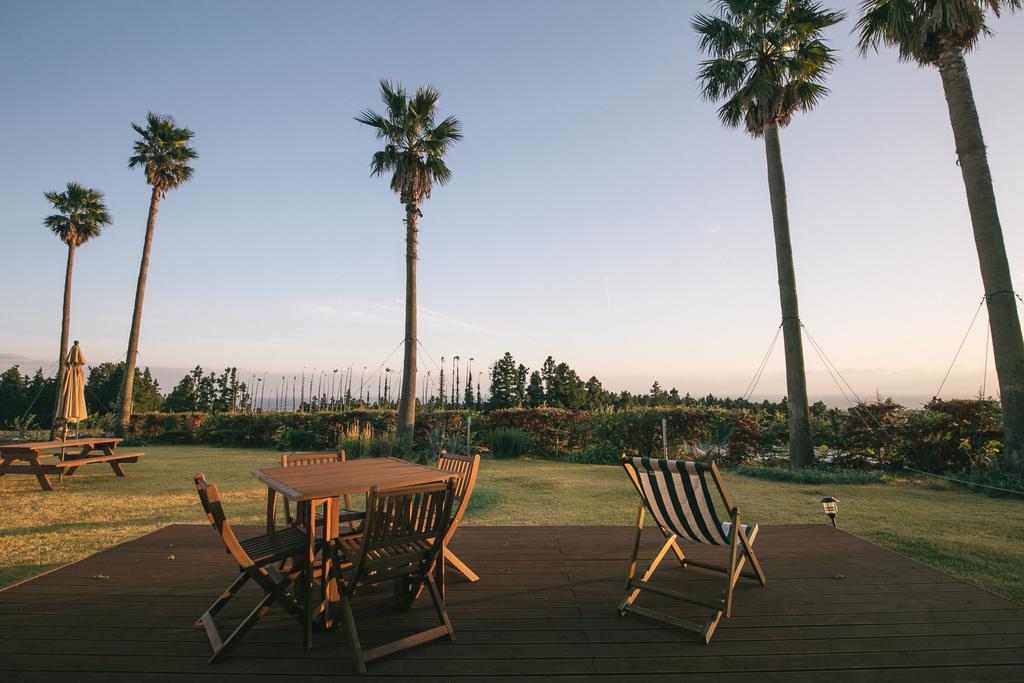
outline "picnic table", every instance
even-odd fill
[[[340,601],[327,544],[323,544],[322,564],[323,600],[319,610],[315,610],[312,603],[315,555],[318,538],[316,508],[321,505],[325,507],[323,519],[325,529],[324,538],[331,539],[339,536],[338,499],[345,495],[368,494],[371,488],[398,488],[446,481],[458,475],[391,457],[386,457],[295,467],[279,467],[255,469],[250,472],[268,487],[268,510],[272,510],[278,494],[297,504],[299,521],[306,530],[308,538],[305,579],[305,644],[308,650],[312,645],[312,627],[314,612],[322,615],[322,625],[327,629],[333,628],[332,611]],[[435,579],[443,596],[444,562],[438,561],[435,570]],[[268,532],[273,522],[268,517]]]
[[[35,475],[42,489],[51,492],[53,487],[48,475],[53,474],[72,476],[82,465],[107,463],[118,478],[127,476],[121,465],[138,462],[143,453],[115,453],[115,449],[122,439],[113,437],[84,437],[64,440],[54,440],[31,442],[17,442],[0,444],[0,477],[9,474]]]

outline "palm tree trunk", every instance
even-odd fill
[[[407,229],[406,252],[406,300],[404,354],[402,381],[397,424],[398,437],[406,454],[411,453],[415,426],[416,376],[416,341],[417,337],[416,322],[417,311],[416,296],[417,224],[419,210],[416,202],[406,203],[406,223]]]
[[[1004,426],[1004,442],[1001,466],[1005,471],[1019,471],[1024,468],[1024,341],[1006,252],[979,118],[965,61],[961,50],[948,45],[942,52],[938,64],[953,130],[958,160],[964,182],[988,309],[994,358],[999,384]]]
[[[132,410],[133,381],[136,365],[141,323],[141,319],[156,219],[160,197],[158,190],[153,188],[151,198],[143,250],[138,279],[127,353],[126,352],[125,371],[122,385],[118,427],[120,436],[127,436]]]
[[[62,319],[56,391],[54,402],[54,414],[50,432],[50,440],[56,438],[58,428],[57,419],[57,412],[59,407],[60,393],[64,375],[66,371],[66,361],[68,350],[73,270],[75,253],[75,245],[73,240],[68,245],[68,251],[64,289]]]
[[[790,452],[790,467],[798,468],[810,465],[813,461],[813,445],[811,439],[807,391],[795,274],[790,236],[785,178],[777,125],[769,125],[764,130],[770,200],[772,209],[786,366]]]

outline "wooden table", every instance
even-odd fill
[[[396,488],[445,481],[456,475],[433,468],[390,457],[293,467],[277,467],[252,470],[252,474],[268,486],[268,510],[275,503],[277,493],[296,503],[299,518],[307,530],[308,541],[305,575],[306,590],[305,601],[305,645],[308,650],[312,647],[312,628],[314,608],[312,602],[316,539],[316,508],[324,504],[325,541],[334,538],[339,534],[338,513],[338,499],[344,495],[368,494],[371,488]],[[323,616],[323,626],[328,629],[333,627],[331,613],[339,598],[328,548],[325,542],[322,552],[323,602],[319,611]],[[438,561],[436,570],[439,589],[443,591],[443,561]]]
[[[143,453],[114,453],[115,449],[122,439],[113,437],[84,437],[75,439],[0,444],[0,477],[9,474],[28,474],[36,476],[43,491],[53,491],[53,486],[47,474],[71,476],[83,465],[105,462],[111,467],[117,477],[126,477],[121,465],[127,463],[136,463]],[[73,453],[63,453],[68,448],[76,449]],[[44,462],[41,457],[54,457]],[[20,460],[28,464],[13,464]],[[100,451],[100,455],[93,452]]]

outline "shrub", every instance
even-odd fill
[[[571,454],[565,459],[569,462],[585,464],[593,464],[616,465],[620,464],[620,460],[621,452],[617,449],[605,446],[593,446],[584,449],[576,453]]]
[[[414,437],[414,449],[423,450],[436,454],[442,449],[453,450],[448,446],[454,442],[462,444],[456,448],[459,453],[465,449],[467,419],[472,417],[472,430],[474,434],[485,427],[481,414],[464,409],[446,410],[430,409],[417,413]]]
[[[806,484],[863,484],[884,483],[885,479],[882,473],[877,471],[847,470],[842,469],[819,467],[795,469],[746,465],[740,465],[734,469],[737,474],[761,479]]]
[[[177,444],[184,444],[192,442],[192,435],[188,430],[180,429],[174,429],[163,432],[155,440],[160,443]]]
[[[748,410],[741,410],[737,416],[733,427],[730,431],[727,442],[726,456],[729,463],[741,463],[762,453],[762,445],[765,432]]]
[[[317,435],[312,432],[294,429],[288,429],[283,432],[277,444],[277,449],[283,451],[304,451],[316,449],[317,444]]]
[[[493,455],[497,458],[519,458],[529,450],[532,440],[532,436],[529,432],[513,429],[496,429],[489,433],[487,441]]]
[[[166,431],[177,430],[186,430],[195,437],[207,416],[202,413],[157,413],[140,413],[131,415],[128,433],[128,437],[144,440],[155,440]]]
[[[357,438],[345,438],[340,441],[339,447],[345,451],[346,459],[371,458],[394,455],[396,450],[396,442],[391,438],[377,437]]]
[[[953,473],[947,476],[971,483],[966,485],[966,489],[993,497],[1016,497],[1024,501],[1024,474],[1007,473],[993,467],[985,467],[970,471]],[[978,484],[981,486],[974,486],[970,484]],[[1010,492],[1020,492],[1020,495]]]
[[[831,463],[839,466],[854,468],[867,468],[885,465],[898,451],[900,436],[906,421],[908,412],[906,408],[890,399],[885,399],[867,403],[860,403],[856,406],[847,410],[839,434],[838,447],[830,456]]]
[[[998,402],[983,400],[961,400],[943,401],[935,399],[919,411],[908,411],[900,430],[892,463],[906,465],[932,473],[951,471],[968,471],[979,467],[986,468],[992,464],[1001,447],[1001,412]]]
[[[231,429],[222,429],[211,433],[208,439],[209,442],[218,445],[227,446],[238,445],[241,441],[241,434],[239,430]]]
[[[718,444],[727,438],[735,421],[734,412],[715,407],[695,406],[675,406],[671,407],[642,408],[606,413],[589,414],[586,446],[600,446],[633,455],[649,456],[662,453],[662,419],[665,419],[669,445],[673,455],[689,454],[698,450],[701,445]]]
[[[526,432],[531,435],[531,451],[534,456],[553,458],[563,457],[570,453],[577,452],[589,441],[588,416],[586,412],[549,408],[535,409],[506,409],[493,411],[485,416],[485,430],[488,434],[501,429],[511,429]]]

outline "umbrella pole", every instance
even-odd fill
[[[61,430],[61,440],[62,442],[66,441],[67,435],[68,424],[66,420],[64,420]],[[64,460],[64,447],[62,446],[60,450],[58,458],[62,463]],[[58,474],[58,482],[59,484],[62,480],[64,469],[63,471],[63,467]]]

